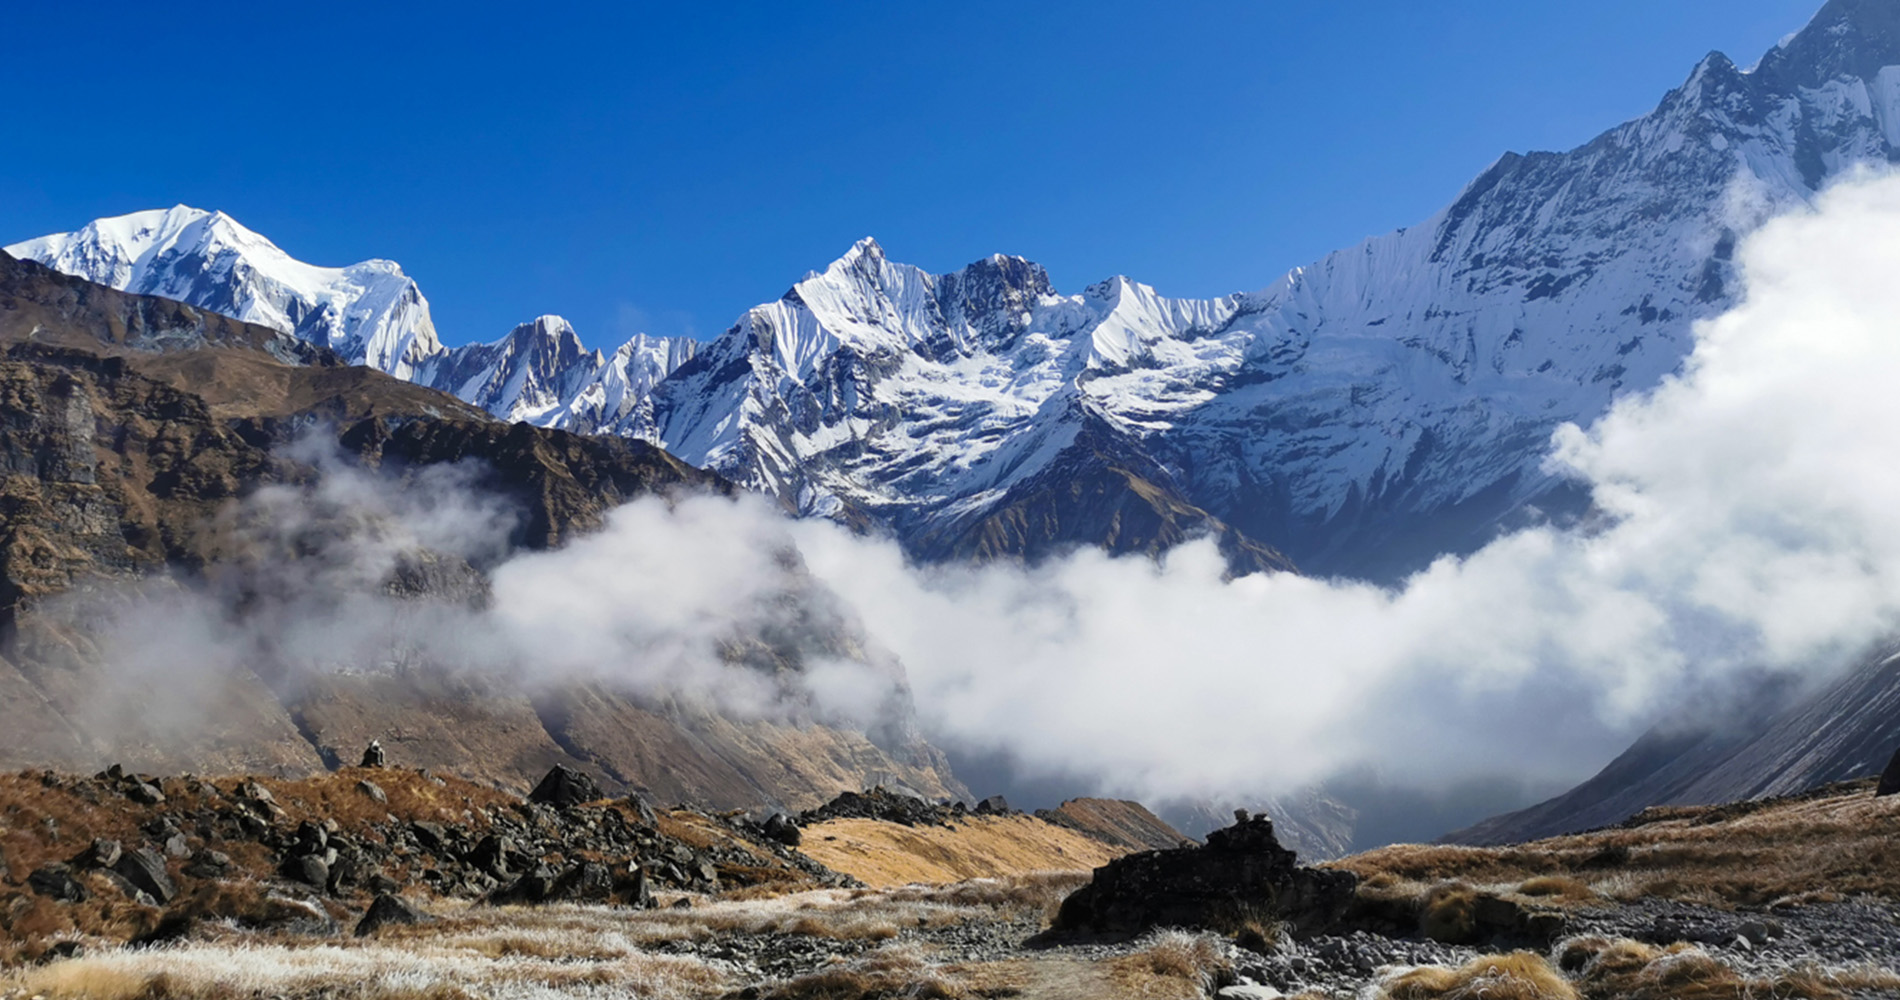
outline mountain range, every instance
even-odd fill
[[[443,348],[417,285],[386,260],[333,269],[305,266],[224,215],[183,208],[132,214],[10,246],[9,252],[116,288],[177,299],[323,343],[351,361],[452,393],[502,419],[644,439],[801,512],[889,530],[920,558],[1041,554],[1081,543],[1148,552],[1211,531],[1241,569],[1298,566],[1310,573],[1392,580],[1442,552],[1470,551],[1507,523],[1576,510],[1583,498],[1542,465],[1555,426],[1595,418],[1617,394],[1656,385],[1688,352],[1691,323],[1733,305],[1738,291],[1731,255],[1739,237],[1776,209],[1799,203],[1856,163],[1892,161],[1900,133],[1900,10],[1880,0],[1833,0],[1809,25],[1747,69],[1712,53],[1653,111],[1566,153],[1506,154],[1434,217],[1294,270],[1259,290],[1206,300],[1170,298],[1125,276],[1062,295],[1036,263],[1000,254],[943,275],[896,262],[868,239],[706,342],[637,337],[608,354],[587,350],[567,322],[544,315],[492,343]]]
[[[1236,572],[1284,570],[1394,582],[1439,554],[1471,551],[1509,525],[1582,513],[1589,498],[1545,464],[1551,432],[1565,422],[1589,423],[1620,395],[1647,389],[1678,368],[1693,343],[1692,324],[1738,302],[1735,246],[1754,227],[1862,165],[1900,160],[1900,5],[1887,0],[1830,0],[1809,24],[1747,68],[1712,52],[1652,111],[1567,152],[1505,154],[1431,218],[1340,251],[1252,290],[1214,299],[1177,299],[1123,276],[1063,294],[1035,262],[998,254],[942,275],[897,262],[868,238],[706,342],[637,336],[609,353],[589,349],[564,319],[542,315],[493,342],[444,347],[417,284],[387,260],[329,269],[304,264],[223,214],[182,207],[111,218],[7,247],[9,253],[118,290],[170,298],[322,347],[345,361],[444,392],[504,422],[643,441],[805,516],[826,517],[895,536],[916,559],[1035,558],[1081,545],[1152,554],[1199,535],[1214,535]]]

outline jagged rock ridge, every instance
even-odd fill
[[[1891,7],[1871,0],[1833,0],[1808,27],[1747,71],[1713,53],[1653,111],[1566,153],[1507,154],[1435,217],[1298,269],[1261,291],[1210,300],[1171,299],[1125,277],[1062,296],[1035,263],[999,255],[942,276],[893,262],[870,240],[746,316],[692,357],[681,343],[632,343],[608,359],[582,349],[563,323],[547,317],[491,345],[437,354],[424,309],[399,337],[370,321],[347,334],[285,309],[281,328],[365,347],[364,360],[451,391],[509,419],[641,437],[807,513],[887,526],[921,557],[1035,555],[1079,543],[1155,552],[1196,534],[1215,533],[1244,568],[1297,564],[1310,571],[1389,579],[1440,552],[1469,549],[1531,508],[1561,511],[1581,502],[1540,464],[1556,424],[1594,419],[1617,393],[1654,386],[1688,351],[1692,321],[1731,306],[1738,291],[1731,257],[1736,240],[1771,209],[1798,203],[1855,163],[1892,161],[1900,131],[1900,36]],[[20,251],[107,283],[141,282],[207,307],[269,298],[231,294],[230,249],[196,250],[178,241],[162,269],[107,238],[150,212],[18,246]]]

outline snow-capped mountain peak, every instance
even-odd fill
[[[1568,152],[1506,153],[1433,217],[1292,270],[1261,291],[1206,300],[1174,298],[1124,276],[1061,295],[1039,265],[997,253],[943,275],[899,262],[867,238],[705,344],[635,337],[611,352],[588,351],[566,322],[545,316],[492,343],[441,350],[416,293],[409,312],[376,308],[373,277],[414,285],[378,261],[336,270],[305,268],[229,220],[185,208],[125,217],[13,248],[64,270],[277,325],[323,343],[354,345],[363,361],[462,395],[504,418],[648,438],[805,512],[884,524],[924,556],[1028,551],[1053,540],[1153,547],[1183,536],[1182,524],[1221,525],[1282,549],[1309,570],[1393,578],[1439,553],[1471,547],[1531,503],[1547,511],[1574,500],[1542,465],[1553,427],[1592,420],[1620,393],[1649,388],[1677,367],[1690,345],[1692,322],[1730,307],[1738,291],[1733,254],[1740,236],[1776,209],[1800,203],[1855,163],[1900,161],[1900,5],[1890,0],[1830,0],[1809,26],[1746,71],[1713,53],[1651,112]],[[1129,519],[1168,528],[1129,542]]]
[[[171,298],[285,332],[328,347],[349,360],[407,378],[418,363],[442,350],[425,300],[414,282],[392,261],[375,259],[340,268],[314,266],[298,260],[224,213],[177,205],[170,209],[145,211],[95,221],[75,232],[47,236],[6,247],[7,252],[122,290]]]

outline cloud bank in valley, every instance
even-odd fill
[[[1891,631],[1900,612],[1900,211],[1900,178],[1867,176],[1764,225],[1740,247],[1746,303],[1698,329],[1698,346],[1678,378],[1622,402],[1590,428],[1564,427],[1553,439],[1552,466],[1587,481],[1602,513],[1585,531],[1543,527],[1514,532],[1466,558],[1445,558],[1395,589],[1281,574],[1231,579],[1210,541],[1181,546],[1159,563],[1086,551],[1037,566],[909,566],[893,543],[857,537],[827,522],[789,522],[759,499],[644,499],[615,511],[604,529],[555,552],[501,555],[509,517],[445,469],[438,481],[400,491],[332,462],[316,488],[272,487],[239,510],[261,560],[195,594],[153,600],[100,638],[142,672],[211,671],[267,657],[313,671],[433,661],[551,680],[606,677],[656,695],[697,697],[742,715],[788,712],[869,726],[902,701],[890,656],[904,664],[926,734],[948,745],[1009,756],[1026,775],[1072,775],[1108,792],[1154,799],[1277,794],[1360,767],[1431,788],[1498,772],[1542,780],[1574,778],[1603,759],[1690,685],[1747,669],[1822,670]],[[420,544],[490,567],[481,600],[469,603],[393,601],[374,590]],[[835,634],[809,646],[802,676],[769,675],[718,652],[737,633],[813,631]],[[339,517],[362,522],[338,535]]]
[[[1900,606],[1900,238],[1900,178],[1861,176],[1759,229],[1739,250],[1748,296],[1739,308],[1698,328],[1696,349],[1679,376],[1646,395],[1627,398],[1589,429],[1566,426],[1554,438],[1552,465],[1587,481],[1604,516],[1590,530],[1529,529],[1504,537],[1465,559],[1445,558],[1394,590],[1281,575],[1224,582],[1211,544],[1176,549],[1161,566],[1085,553],[1029,571],[1004,567],[910,570],[894,555],[809,523],[795,530],[818,575],[847,598],[906,664],[931,727],[943,740],[1007,748],[1027,768],[1092,775],[1112,790],[1155,796],[1283,790],[1365,763],[1394,778],[1438,784],[1486,772],[1564,778],[1599,763],[1689,684],[1747,669],[1825,670],[1893,629]]]

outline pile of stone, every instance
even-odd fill
[[[345,784],[369,806],[312,817],[305,802],[293,817],[264,786],[253,780],[214,783],[188,776],[165,778],[129,774],[117,766],[90,778],[41,774],[43,787],[74,800],[129,812],[138,824],[138,840],[96,838],[57,862],[41,864],[22,879],[24,891],[63,903],[81,903],[112,886],[128,900],[163,908],[196,886],[223,880],[257,880],[270,892],[307,899],[375,897],[381,910],[369,927],[407,920],[403,895],[475,899],[494,904],[590,903],[652,907],[656,890],[714,892],[772,866],[803,873],[819,885],[857,885],[796,852],[797,824],[780,813],[759,822],[726,819],[734,837],[702,847],[664,832],[660,815],[638,796],[608,800],[589,776],[562,766],[551,771],[528,799],[469,806],[457,822],[400,818],[389,811],[391,796],[378,781],[448,785],[440,776],[385,768]],[[59,843],[58,824],[48,818],[43,833],[50,845]]]

